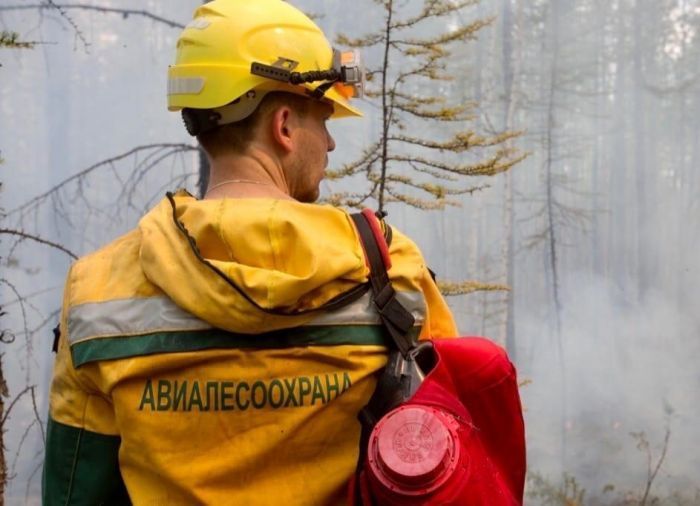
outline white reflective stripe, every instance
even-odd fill
[[[87,339],[109,336],[142,334],[163,331],[202,330],[212,328],[210,324],[183,310],[167,297],[151,297],[145,298],[122,299],[96,303],[81,304],[70,309],[68,315],[68,329],[69,341],[71,345]]]
[[[212,329],[212,325],[183,310],[167,297],[149,297],[116,300],[78,305],[70,309],[68,315],[68,333],[70,345],[94,338],[124,335],[139,335],[158,332],[201,330]],[[349,305],[332,312],[321,313],[305,325],[310,326],[351,325],[377,325],[382,323],[371,301],[370,294],[368,293]],[[412,313],[418,326],[423,323],[425,316],[425,304],[423,296],[420,292],[398,292],[397,297],[400,303]]]
[[[350,305],[343,307],[333,312],[322,313],[306,325],[320,326],[325,325],[380,324],[381,322],[379,315],[373,306],[370,293],[369,292]],[[425,303],[424,298],[421,292],[397,292],[397,299],[415,318],[415,323],[419,325],[423,323],[425,318]]]
[[[187,94],[198,94],[204,89],[205,79],[202,77],[174,77],[168,79],[168,95]]]

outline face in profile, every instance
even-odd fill
[[[326,122],[333,113],[333,106],[324,102],[312,101],[307,114],[300,116],[298,126],[295,130],[295,151],[289,173],[287,175],[292,197],[301,202],[314,202],[320,197],[320,184],[324,176],[328,161],[328,152],[335,150],[335,143],[327,129]]]

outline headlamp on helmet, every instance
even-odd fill
[[[361,53],[356,49],[343,52],[333,49],[333,68],[325,70],[298,72],[294,70],[298,65],[297,61],[281,57],[271,65],[255,61],[251,65],[251,74],[294,85],[324,81],[326,81],[317,87],[311,94],[314,98],[321,99],[329,88],[333,86],[347,98],[360,98],[364,96],[365,70],[361,57]]]

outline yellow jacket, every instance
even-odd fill
[[[87,504],[185,505],[202,504],[245,505],[267,504],[304,505],[343,504],[347,482],[355,469],[360,426],[355,417],[374,391],[376,372],[386,363],[386,335],[367,293],[339,309],[307,312],[367,281],[368,270],[355,228],[346,212],[331,207],[268,199],[197,200],[182,191],[170,201],[165,199],[142,219],[137,229],[74,264],[66,281],[59,346],[52,385],[43,490],[44,505]],[[395,230],[389,249],[393,263],[390,273],[400,300],[416,317],[415,333],[422,338],[456,336],[452,315],[432,280],[416,245]],[[270,313],[308,311],[300,316]]]

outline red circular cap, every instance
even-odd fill
[[[370,439],[369,464],[376,477],[381,481],[386,480],[403,489],[434,489],[447,480],[457,466],[459,458],[459,445],[456,421],[442,411],[427,406],[411,405],[401,407],[386,415],[376,426]]]

